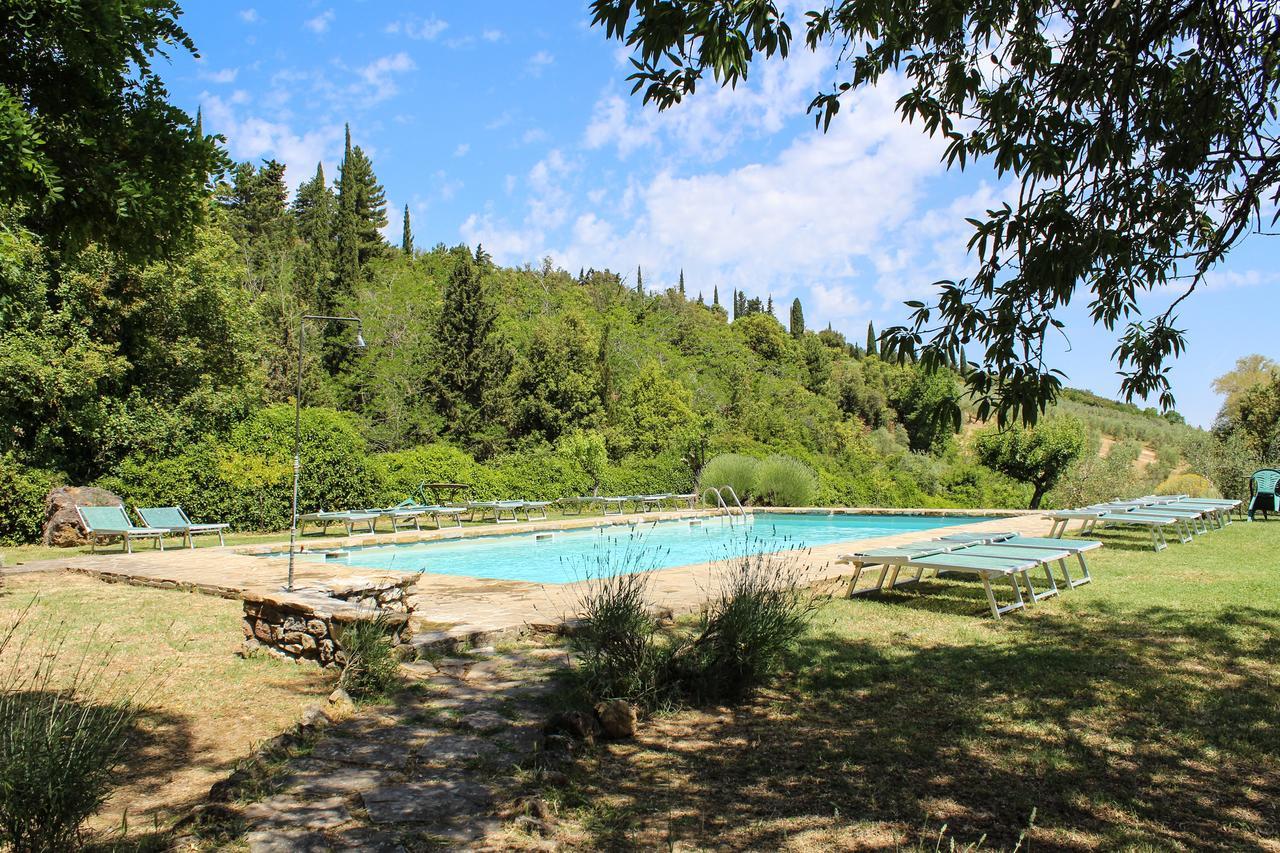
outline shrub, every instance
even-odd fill
[[[757,469],[760,463],[755,458],[735,453],[724,453],[712,458],[701,471],[699,488],[702,492],[713,487],[719,488],[727,484],[734,489],[743,503],[747,502],[755,492]]]
[[[100,808],[116,779],[114,772],[139,713],[131,698],[100,699],[112,689],[107,680],[112,658],[87,656],[68,667],[63,651],[66,632],[58,630],[39,642],[13,625],[0,641],[0,658],[10,660],[0,688],[0,836],[15,853],[69,850],[79,846],[79,829],[84,820]],[[56,678],[58,671],[71,673]]]
[[[1221,494],[1208,479],[1198,474],[1186,473],[1172,475],[1160,483],[1155,490],[1157,494],[1185,494],[1194,498],[1220,498]]]
[[[618,574],[590,579],[580,604],[582,627],[572,636],[572,646],[577,655],[577,677],[584,690],[594,699],[626,699],[647,710],[652,710],[666,703],[671,688],[665,677],[669,652],[660,635],[658,623],[651,614],[648,599],[650,574],[642,572]]]
[[[694,487],[692,475],[686,463],[673,453],[668,452],[655,457],[629,456],[616,465],[607,466],[603,473],[602,490],[605,494],[618,495],[639,494],[676,493],[681,494],[691,492]]]
[[[391,644],[389,627],[385,614],[379,614],[375,618],[357,621],[343,628],[338,634],[338,644],[346,656],[346,661],[339,679],[339,684],[353,697],[359,699],[371,699],[383,696],[395,689],[401,682],[399,663]]]
[[[811,469],[800,461],[785,455],[775,454],[759,463],[755,471],[756,479],[754,495],[758,502],[771,506],[812,506],[817,489],[816,479]]]
[[[36,542],[40,539],[45,517],[45,500],[49,491],[62,483],[63,478],[54,472],[28,467],[17,462],[10,453],[0,456],[0,545],[16,545]]]
[[[796,553],[754,554],[730,559],[718,593],[701,617],[699,633],[673,657],[685,694],[707,702],[739,698],[780,670],[786,654],[804,632],[818,601],[805,591]],[[692,669],[682,661],[693,661]]]

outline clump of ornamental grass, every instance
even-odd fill
[[[93,652],[93,635],[82,653],[68,647],[66,628],[58,624],[30,630],[24,625],[30,604],[0,638],[0,840],[15,853],[41,853],[74,849],[82,845],[81,826],[105,802],[140,712],[136,694],[121,690],[111,650]]]
[[[380,613],[372,618],[359,620],[338,631],[338,644],[346,658],[339,680],[339,686],[355,699],[370,700],[384,697],[402,684],[398,658],[391,643],[391,629],[386,614]]]

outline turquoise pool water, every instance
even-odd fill
[[[942,517],[760,513],[746,519],[707,518],[694,525],[687,520],[556,531],[547,539],[527,533],[398,545],[353,548],[337,558],[309,554],[302,559],[360,568],[412,572],[416,571],[538,583],[566,583],[591,577],[702,563],[740,555],[804,548],[972,523],[974,518]]]

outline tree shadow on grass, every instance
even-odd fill
[[[1280,835],[1280,691],[1273,666],[1280,649],[1280,608],[1242,607],[1209,616],[1157,607],[1121,611],[1096,601],[1087,611],[1074,616],[1044,610],[1037,618],[1007,620],[1000,635],[965,645],[875,645],[819,630],[804,641],[789,683],[741,708],[655,720],[637,746],[618,746],[600,758],[595,796],[607,796],[612,814],[592,840],[603,848],[638,843],[645,830],[733,848],[834,847],[895,847],[920,827],[945,823],[965,840],[986,836],[988,846],[1011,848],[1036,812],[1033,849],[1142,846],[1241,849]]]

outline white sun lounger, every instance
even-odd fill
[[[1041,549],[1061,550],[1073,555],[1077,558],[1082,575],[1081,579],[1073,579],[1070,575],[1065,561],[1059,562],[1067,588],[1072,589],[1092,581],[1085,553],[1103,547],[1103,543],[1095,540],[1083,540],[1024,536],[1010,532],[990,534],[952,534],[940,537],[941,541],[950,541],[989,544],[996,544],[1002,547],[1036,550]]]
[[[1178,520],[1169,516],[1149,515],[1134,511],[1130,512],[1095,509],[1080,509],[1076,510],[1057,510],[1047,513],[1045,517],[1053,522],[1049,536],[1053,538],[1062,538],[1070,521],[1080,520],[1082,524],[1079,532],[1083,535],[1091,533],[1099,525],[1134,526],[1149,529],[1152,539],[1153,549],[1158,552],[1167,548],[1167,542],[1164,532],[1165,528],[1178,525]]]
[[[342,524],[348,536],[353,536],[355,525],[367,525],[369,534],[376,532],[376,523],[382,512],[342,511],[305,513],[298,517],[299,534],[304,533],[306,524],[322,527],[322,534],[327,533],[328,526],[335,524]]]
[[[858,566],[873,565],[892,567],[893,573],[889,583],[889,589],[897,585],[896,576],[902,568],[915,569],[918,579],[925,570],[974,574],[981,580],[993,617],[998,619],[1004,614],[1058,593],[1044,560],[1037,557],[999,557],[965,553],[969,549],[963,546],[957,550],[943,550],[928,554],[911,555],[912,547],[876,549],[839,556],[838,560]],[[1009,580],[1015,602],[1001,606],[995,597],[991,582],[992,578]],[[1030,580],[1030,571],[1045,566],[1051,588],[1041,593],[1036,592]],[[1030,591],[1030,596],[1024,599],[1018,581],[1020,577]],[[946,547],[949,543],[935,542],[930,545]]]

